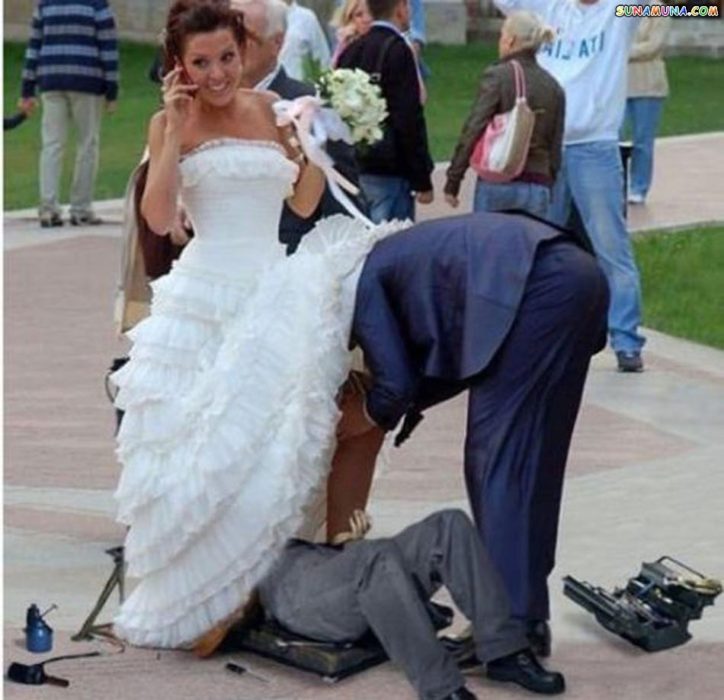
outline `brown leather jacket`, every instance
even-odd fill
[[[562,88],[550,74],[538,65],[533,50],[524,50],[510,55],[489,67],[483,74],[478,97],[463,127],[451,161],[444,190],[446,194],[457,195],[476,143],[493,115],[511,110],[515,102],[515,84],[513,68],[507,63],[513,58],[518,60],[524,72],[526,83],[526,95],[529,106],[536,114],[536,118],[527,161],[523,171],[515,180],[552,186],[560,166],[565,110],[565,96]]]

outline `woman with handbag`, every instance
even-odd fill
[[[545,26],[538,15],[525,11],[509,14],[502,27],[499,42],[500,60],[488,68],[483,75],[477,99],[463,127],[448,170],[444,192],[447,203],[457,208],[461,183],[468,167],[473,167],[478,173],[473,207],[474,211],[522,210],[541,217],[546,215],[550,198],[550,191],[560,166],[565,109],[565,97],[562,89],[555,79],[538,65],[535,55],[541,45],[554,39],[553,30]],[[497,171],[488,161],[490,139],[485,137],[488,129],[497,131],[502,141],[506,141],[504,157],[508,162]]]

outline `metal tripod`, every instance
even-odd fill
[[[122,604],[125,597],[124,575],[125,573],[124,550],[123,546],[119,546],[104,551],[113,558],[114,568],[101,593],[93,609],[77,633],[70,638],[74,641],[82,641],[92,639],[95,635],[106,636],[112,635],[110,623],[95,625],[96,619],[101,612],[116,586],[119,590],[119,599]]]

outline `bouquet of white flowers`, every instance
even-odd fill
[[[332,108],[350,130],[348,141],[355,144],[371,144],[381,139],[383,134],[381,125],[388,115],[386,102],[381,93],[380,87],[371,80],[370,75],[359,69],[334,69],[321,74],[316,84],[319,96],[322,100],[324,106]]]
[[[317,83],[318,92],[316,96],[307,95],[291,100],[279,100],[274,105],[278,125],[282,127],[293,126],[300,146],[307,159],[323,171],[332,194],[352,216],[372,227],[372,223],[349,198],[346,193],[357,194],[360,190],[336,170],[332,159],[325,148],[328,141],[340,140],[352,144],[373,144],[383,138],[382,124],[388,115],[386,104],[378,85],[372,82],[368,74],[358,69],[336,69],[322,74]]]

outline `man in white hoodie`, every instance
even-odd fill
[[[562,226],[568,222],[572,201],[576,205],[610,287],[611,297],[608,318],[610,342],[616,354],[620,372],[639,372],[643,370],[641,351],[645,341],[638,331],[641,315],[641,296],[639,274],[625,223],[623,205],[623,172],[618,146],[618,137],[626,104],[626,72],[629,51],[638,23],[636,18],[616,17],[615,8],[620,0],[494,0],[499,9],[506,14],[516,10],[528,10],[539,13],[557,32],[557,40],[542,47],[538,54],[538,63],[556,78],[566,93],[566,106],[563,161],[554,190],[548,218]]]

